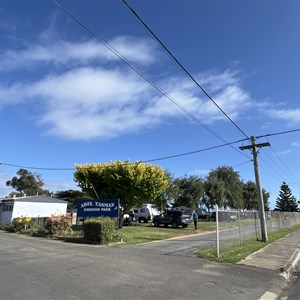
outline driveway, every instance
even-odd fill
[[[0,231],[0,299],[6,300],[15,299],[30,300],[56,299],[154,299],[246,299],[259,299],[267,290],[277,292],[284,284],[284,280],[273,271],[238,265],[221,265],[208,262],[198,259],[191,255],[184,255],[177,250],[175,256],[170,245],[188,243],[184,240],[169,242],[169,246],[165,243],[158,243],[154,249],[152,244],[134,246],[118,247],[96,246],[73,244],[6,233]]]
[[[171,238],[171,239],[154,242],[147,243],[134,246],[134,247],[138,248],[151,250],[156,251],[160,254],[166,255],[179,256],[195,256],[195,252],[196,252],[200,249],[211,245],[215,245],[216,237],[216,233],[206,232],[200,232],[193,235],[189,235],[184,237]]]

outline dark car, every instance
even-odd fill
[[[161,225],[162,223],[166,228],[169,224],[170,225],[174,228],[178,228],[176,227],[181,226],[185,229],[191,222],[191,216],[189,212],[179,211],[167,211],[157,216],[154,216],[153,221],[154,226],[157,227]]]

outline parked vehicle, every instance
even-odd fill
[[[207,218],[208,213],[207,213],[206,209],[198,208],[197,207],[196,211],[198,215],[198,219],[200,220],[203,219],[201,220],[206,220]]]
[[[137,225],[137,221],[138,222],[135,216],[133,215],[135,214],[130,213],[128,214],[124,214],[123,216],[123,220],[122,225],[124,226]]]
[[[174,211],[184,211],[186,213],[190,213],[188,214],[192,215],[192,211],[194,211],[190,208],[185,206],[176,206],[171,209]]]
[[[221,222],[226,222],[224,221],[231,222],[236,222],[237,220],[237,215],[231,212],[227,212],[221,211],[218,213],[218,221]],[[211,221],[216,221],[216,212],[212,212],[210,217],[211,219]]]
[[[178,228],[176,227],[181,226],[185,229],[191,222],[191,217],[189,213],[189,212],[170,210],[172,211],[167,211],[153,218],[153,223],[156,228],[162,224],[166,227],[170,225],[174,228]]]
[[[134,215],[134,216],[138,221],[139,223],[143,222],[146,223],[151,222],[153,221],[153,217],[160,214],[160,211],[156,208],[154,204],[142,204],[141,206],[137,207],[133,207],[130,211],[130,213]]]

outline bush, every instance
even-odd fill
[[[46,237],[48,234],[46,230],[40,225],[36,223],[33,226],[28,229],[23,231],[22,233],[23,233],[36,237]]]
[[[44,225],[44,230],[51,236],[55,235],[59,235],[61,236],[66,232],[72,232],[72,221],[71,217],[67,216],[53,216],[46,219]]]
[[[4,223],[6,224],[1,224],[0,226],[0,230],[1,230],[13,233],[15,232],[15,230],[12,224],[13,223]]]
[[[27,233],[27,231],[31,229],[35,224],[32,218],[30,217],[20,217],[13,219],[13,220],[11,224],[11,232],[22,233]]]
[[[96,219],[90,219],[86,221],[85,222],[83,226],[84,238],[91,241],[95,242],[98,244],[106,244],[112,242],[115,235],[115,230],[116,232],[115,225],[116,227],[114,220],[110,218],[106,217],[102,218]]]

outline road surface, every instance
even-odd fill
[[[171,248],[163,243],[157,243],[153,249],[150,244],[142,246],[110,247],[74,244],[7,233],[0,231],[0,299],[6,300],[17,299],[28,300],[93,299],[185,299],[216,299],[220,300],[235,299],[251,300],[260,298],[266,291],[279,292],[284,283],[284,279],[277,274],[277,272],[239,265],[223,265],[211,263],[197,258],[191,255],[183,255],[178,247],[175,251],[174,243],[182,244],[184,240],[174,241]],[[190,243],[185,239],[183,243]],[[194,249],[192,244],[190,249]]]

